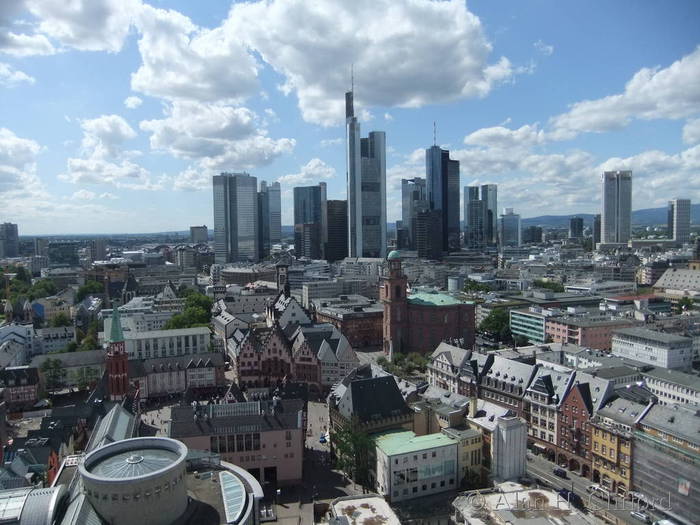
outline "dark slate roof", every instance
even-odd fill
[[[224,358],[222,354],[217,352],[197,354],[157,358],[142,360],[130,360],[128,363],[130,377],[143,377],[147,374],[156,372],[180,369],[212,367],[224,367]]]
[[[171,420],[169,428],[169,437],[177,439],[197,436],[222,435],[249,432],[261,432],[301,428],[303,405],[303,400],[279,400],[273,414],[273,401],[269,400],[243,403],[233,403],[225,405],[206,405],[195,408],[188,406],[173,407],[171,411]],[[195,409],[198,416],[195,420]],[[226,415],[227,410],[231,413]]]
[[[358,380],[351,383],[346,396],[351,396],[351,412],[344,413],[342,399],[340,410],[346,418],[356,417],[362,422],[403,415],[411,412],[404,400],[393,377],[386,376]]]
[[[39,380],[38,370],[34,367],[22,366],[17,367],[10,367],[0,370],[0,386],[4,387],[9,386],[9,382],[13,380],[14,382],[14,386],[21,386],[21,380],[26,379],[26,385],[33,385],[38,384]]]

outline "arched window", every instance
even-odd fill
[[[395,297],[397,298],[401,298],[401,289],[400,285],[396,285],[395,288]]]

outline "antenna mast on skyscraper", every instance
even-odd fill
[[[436,143],[436,123],[434,120],[434,131],[433,129],[434,133],[434,146],[438,145]]]
[[[351,92],[354,92],[354,63],[351,63]]]

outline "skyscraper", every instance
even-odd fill
[[[468,186],[464,188],[464,207],[465,237],[465,244],[468,248],[477,249],[482,248],[485,243],[486,202],[479,198],[479,186]]]
[[[347,200],[327,200],[327,221],[328,239],[325,249],[325,258],[330,262],[341,260],[347,257],[347,247],[348,249],[347,236],[348,225]]]
[[[190,226],[190,242],[194,244],[207,243],[208,241],[208,229],[206,225],[200,226]]]
[[[569,228],[568,239],[583,239],[583,233],[584,223],[583,218],[577,217],[573,217],[569,219]]]
[[[260,181],[260,190],[257,194],[258,204],[258,233],[259,239],[258,243],[259,253],[259,258],[262,259],[269,256],[271,244],[270,241],[270,221],[269,198],[269,194],[267,190],[267,181]]]
[[[360,138],[360,125],[354,114],[353,90],[346,93],[346,166],[348,205],[348,238],[349,256],[354,257],[385,257],[387,241],[386,230],[386,140],[384,132],[370,132],[368,138]]]
[[[676,198],[668,202],[668,237],[679,243],[684,243],[689,242],[690,238],[691,200],[687,199],[680,199]]]
[[[499,233],[500,243],[501,247],[519,247],[521,244],[521,223],[519,214],[514,214],[512,208],[505,208],[503,213],[500,217]]]
[[[295,252],[298,257],[308,257],[314,259],[323,258],[323,244],[325,221],[323,217],[323,212],[326,208],[325,195],[325,183],[314,186],[295,187],[293,191],[294,195],[294,222]]]
[[[493,184],[481,185],[481,200],[485,202],[485,214],[486,214],[484,231],[485,243],[493,245],[497,244],[498,227],[497,185]]]
[[[458,250],[460,233],[459,222],[460,213],[459,204],[459,161],[449,159],[449,150],[444,150],[435,145],[426,150],[426,179],[427,197],[431,210],[439,211],[442,216],[442,251],[449,251]]]
[[[213,176],[214,234],[215,262],[220,264],[243,261],[257,261],[259,257],[259,227],[257,185],[257,179],[246,173],[223,173]]]
[[[427,203],[426,187],[426,183],[425,179],[418,177],[411,179],[402,179],[401,183],[402,193],[402,226],[408,233],[408,248],[412,250],[416,250],[416,240],[415,236],[416,220],[417,213],[420,208],[425,208]]]
[[[443,246],[442,241],[443,237],[442,232],[443,216],[440,210],[426,210],[418,211],[416,223],[416,244],[417,254],[419,258],[432,259],[437,260],[441,258],[443,251]]]
[[[279,182],[274,182],[267,186],[269,213],[269,238],[271,244],[279,244],[281,241],[281,190]]]
[[[631,209],[632,171],[610,171],[603,173],[602,180],[601,243],[606,244],[627,243],[631,235]]]
[[[18,228],[17,224],[9,223],[2,223],[0,226],[0,257],[4,257],[11,258],[19,256],[19,247]]]
[[[594,218],[593,225],[592,239],[593,249],[595,249],[597,244],[601,242],[601,214],[596,214]]]

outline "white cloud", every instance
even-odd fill
[[[700,143],[700,118],[687,121],[683,129],[683,141],[687,144],[696,144]]]
[[[635,73],[625,87],[624,92],[599,99],[582,101],[573,104],[568,112],[552,118],[550,122],[553,128],[552,139],[570,139],[582,132],[603,132],[621,128],[627,125],[634,119],[678,119],[697,115],[700,111],[700,46],[694,51],[667,67],[644,68]]]
[[[141,34],[138,45],[143,63],[131,78],[132,89],[149,95],[175,100],[190,100],[204,102],[239,102],[257,90],[257,64],[234,33],[221,28],[209,29],[198,28],[189,18],[176,11],[159,9],[144,4],[137,21],[137,26]]]
[[[56,52],[53,46],[44,35],[36,34],[28,34],[14,31],[24,29],[17,23],[16,18],[26,10],[25,0],[2,0],[0,3],[0,53],[21,57],[35,55],[49,55]]]
[[[525,125],[516,130],[514,130],[501,126],[480,129],[465,137],[464,143],[468,145],[497,147],[500,148],[529,147],[544,142],[544,132],[538,129],[537,125]]]
[[[386,112],[384,114],[384,119],[387,121],[393,121],[394,119],[392,115],[390,113]]]
[[[300,167],[300,171],[298,173],[283,175],[276,180],[282,184],[294,186],[307,185],[333,178],[336,173],[335,169],[327,164],[319,158],[313,158],[306,164]]]
[[[546,56],[552,55],[554,51],[554,45],[545,44],[542,40],[538,40],[533,44],[534,48],[542,54]]]
[[[296,92],[304,120],[329,126],[341,121],[343,113],[343,92],[348,89],[351,63],[355,68],[356,101],[360,108],[372,105],[414,107],[485,95],[498,83],[511,77],[513,71],[510,62],[504,57],[489,65],[491,46],[486,39],[479,19],[469,11],[462,0],[396,2],[392,0],[362,0],[350,3],[340,0],[313,3],[301,0],[234,3],[225,26],[227,33],[237,35],[286,79],[281,88],[285,93]]]
[[[279,155],[290,152],[296,144],[294,139],[273,139],[267,136],[265,128],[261,127],[257,115],[249,109],[221,104],[207,104],[196,102],[176,101],[166,109],[166,118],[158,120],[141,121],[140,129],[151,132],[150,145],[153,150],[167,152],[177,157],[199,161],[199,167],[206,170],[229,169],[251,169],[270,162]]]
[[[8,217],[25,217],[29,209],[33,214],[37,209],[35,205],[39,199],[48,197],[36,173],[36,159],[42,148],[36,141],[19,137],[13,132],[6,128],[0,128],[0,200],[3,204],[3,216]]]
[[[99,199],[113,200],[117,200],[119,197],[111,193],[107,192],[104,192],[99,195]]]
[[[140,10],[141,0],[69,0],[25,0],[29,11],[40,20],[38,31],[66,46],[85,51],[106,51],[115,53],[121,50],[135,15]]]
[[[174,187],[176,190],[187,191],[198,191],[210,188],[212,184],[212,176],[216,173],[208,171],[205,171],[191,167],[190,167],[180,173],[175,178]]]
[[[128,96],[124,101],[124,105],[129,109],[135,109],[142,105],[142,99],[136,96]]]
[[[136,137],[136,133],[133,129],[121,116],[112,114],[110,115],[103,115],[94,119],[88,119],[81,121],[81,125],[84,135],[81,146],[87,154],[98,158],[113,157],[118,156],[121,152],[121,146],[127,141]]]
[[[14,87],[22,83],[34,84],[35,80],[34,78],[21,71],[14,69],[8,64],[4,63],[0,63],[0,86]]]
[[[85,189],[81,189],[73,193],[71,197],[72,200],[92,200],[98,197],[96,193]]]
[[[334,138],[332,139],[322,139],[320,142],[321,147],[330,147],[339,145],[343,144],[344,139],[340,138]]]

